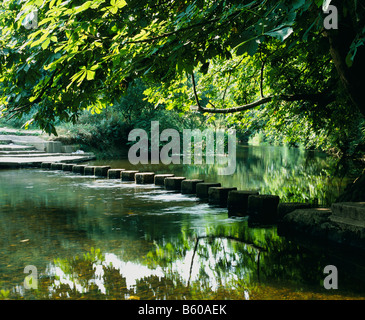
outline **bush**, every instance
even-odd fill
[[[90,112],[86,110],[80,115],[76,124],[63,124],[57,127],[59,135],[55,140],[70,144],[79,144],[83,150],[94,152],[98,158],[118,158],[127,155],[127,147],[135,142],[128,141],[128,135],[132,129],[137,128],[145,130],[150,138],[151,128],[151,121],[159,121],[160,132],[167,128],[174,129],[181,133],[184,128],[203,129],[202,121],[200,119],[201,115],[183,114],[179,114],[173,110],[167,111],[163,105],[157,109],[151,104],[144,99],[145,97],[143,93],[146,87],[142,82],[136,81],[133,85],[128,88],[126,95],[121,97],[113,106],[108,106],[99,114]]]

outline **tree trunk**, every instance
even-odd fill
[[[342,83],[348,94],[352,102],[358,109],[365,118],[365,100],[364,96],[365,84],[365,45],[359,47],[352,66],[348,67],[346,63],[346,58],[350,49],[350,47],[357,33],[359,33],[364,25],[364,21],[356,21],[355,7],[350,10],[351,4],[346,3],[342,0],[333,1],[333,3],[338,8],[338,30],[329,30],[326,32],[329,40],[331,55]]]

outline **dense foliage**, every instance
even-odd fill
[[[287,143],[326,148],[329,136],[338,148],[347,151],[348,140],[358,136],[365,108],[361,90],[364,86],[364,41],[365,35],[364,18],[365,7],[360,1],[319,0],[203,1],[98,0],[94,1],[68,0],[29,0],[25,1],[7,0],[2,2],[0,14],[1,33],[0,38],[0,103],[3,107],[2,113],[10,117],[30,113],[34,122],[47,132],[56,133],[55,126],[58,120],[75,122],[84,109],[97,113],[107,106],[116,105],[134,79],[143,78],[150,86],[146,93],[155,106],[163,104],[169,109],[176,108],[180,114],[189,114],[191,104],[203,113],[227,115],[222,117],[208,116],[213,121],[219,119],[222,124],[239,128],[245,133],[251,133],[263,128],[267,135],[283,136]],[[323,11],[331,2],[338,10],[338,29],[324,29],[323,24],[326,15]]]
[[[90,111],[81,112],[76,124],[66,123],[56,123],[56,127],[58,135],[56,139],[66,144],[79,144],[82,149],[94,152],[98,158],[117,158],[126,156],[127,152],[127,147],[135,142],[128,141],[128,136],[131,130],[135,128],[139,128],[145,130],[151,137],[151,121],[158,121],[161,133],[165,129],[174,129],[181,133],[184,128],[190,128],[205,129],[203,115],[200,114],[188,115],[167,110],[164,105],[156,108],[154,105],[147,101],[143,93],[146,89],[146,85],[139,81],[134,81],[128,88],[125,94],[118,99],[113,106],[106,106],[102,112],[91,113]]]

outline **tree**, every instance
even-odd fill
[[[2,67],[0,71],[2,113],[11,117],[25,113],[34,112],[34,121],[48,132],[55,132],[53,122],[57,119],[75,122],[81,109],[90,108],[96,110],[110,104],[123,93],[134,78],[144,78],[148,81],[170,83],[179,75],[186,73],[191,76],[198,67],[204,72],[208,71],[213,59],[231,59],[233,54],[238,56],[249,55],[258,63],[266,50],[266,56],[270,56],[278,49],[287,55],[306,50],[309,56],[313,50],[321,51],[320,60],[333,59],[337,74],[331,74],[326,88],[313,84],[311,93],[305,90],[293,93],[292,89],[275,92],[275,77],[265,84],[271,88],[264,97],[258,86],[258,94],[238,109],[205,108],[201,104],[196,93],[197,103],[202,112],[228,112],[241,111],[273,101],[304,101],[324,108],[338,98],[336,85],[341,81],[354,106],[364,115],[365,109],[361,91],[365,83],[361,73],[364,68],[365,9],[363,4],[355,0],[344,3],[339,0],[332,1],[339,11],[339,30],[324,30],[323,25],[324,14],[320,5],[327,6],[330,1],[290,0],[222,1],[122,0],[101,0],[91,1],[69,0],[27,0],[20,4],[14,0],[7,0],[2,3],[1,17],[0,58]],[[38,17],[37,28],[26,29],[27,25],[34,16]],[[303,60],[303,68],[315,70],[317,63],[310,64]],[[270,57],[267,63],[276,62]]]

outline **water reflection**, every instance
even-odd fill
[[[276,228],[249,228],[245,218],[228,218],[227,209],[211,206],[195,197],[167,191],[153,185],[143,185],[76,175],[67,172],[32,169],[0,170],[0,290],[3,298],[48,299],[68,298],[109,299],[193,299],[334,298],[333,293],[323,290],[323,266],[346,261],[342,267],[353,272],[341,272],[341,290],[336,292],[338,297],[364,297],[363,263],[353,262],[351,257],[343,258],[336,249],[333,254],[326,249],[301,246],[287,241],[276,234]],[[277,149],[268,150],[244,148],[238,154],[237,171],[234,176],[223,181],[224,186],[235,186],[239,189],[254,188],[270,193],[291,191],[291,195],[281,196],[293,199],[304,192],[302,200],[314,196],[323,199],[336,193],[342,178],[323,173],[333,170],[329,161],[321,156],[308,157],[301,151],[294,153]],[[173,172],[193,178],[203,175],[206,181],[221,181],[212,167],[196,166],[180,166]],[[24,275],[23,270],[26,265],[36,265],[40,276],[38,290],[23,290]],[[161,166],[145,171],[166,172],[169,168]],[[125,162],[111,162],[112,167],[129,167]]]
[[[207,182],[221,182],[223,187],[236,187],[240,190],[257,190],[263,193],[279,195],[283,201],[298,202],[304,201],[324,206],[328,205],[334,201],[342,191],[350,179],[362,170],[347,162],[340,161],[321,152],[293,148],[266,146],[251,146],[239,145],[237,149],[237,161],[236,172],[230,176],[218,176],[218,165],[143,165],[133,166],[126,160],[112,160],[107,163],[114,168],[121,168],[145,171],[151,171],[157,173],[173,173],[180,176],[203,179]],[[96,165],[106,164],[105,160],[90,162]]]

